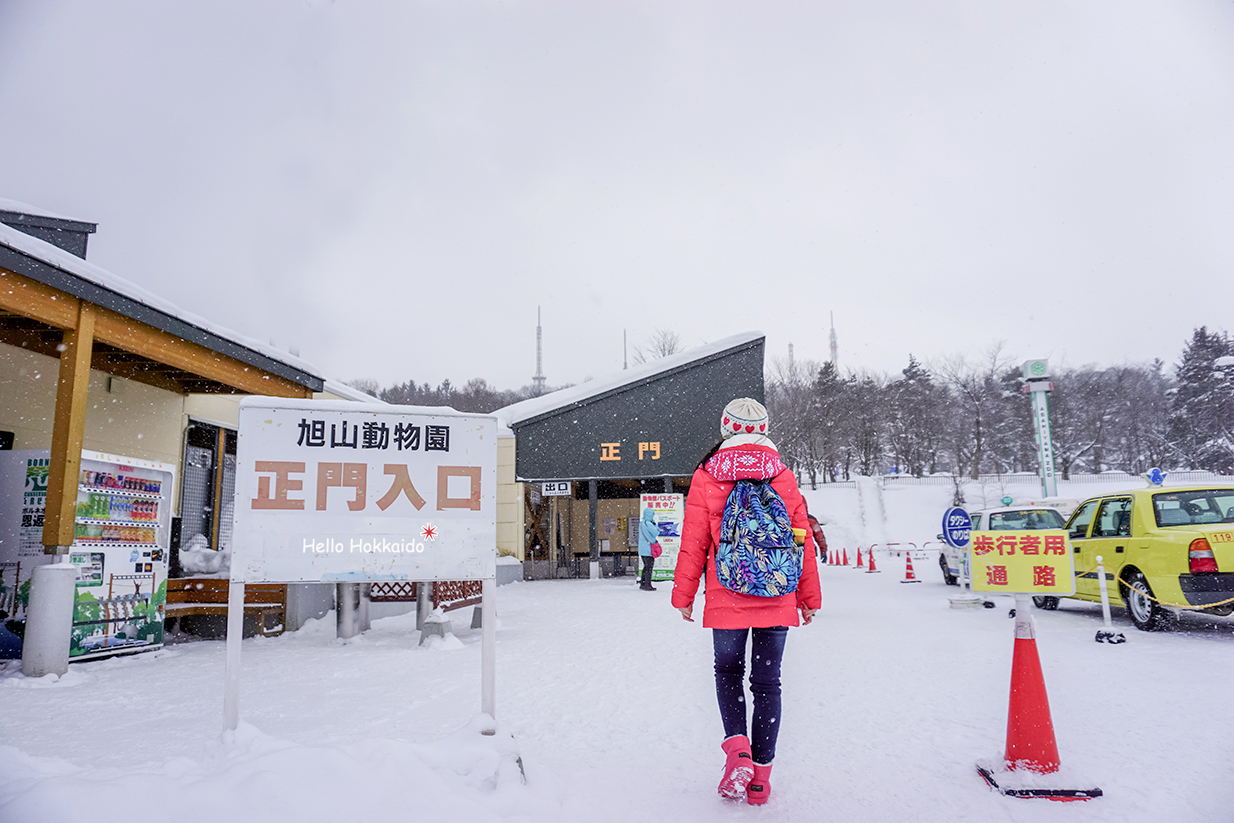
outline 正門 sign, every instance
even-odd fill
[[[972,587],[973,591],[1001,591],[1010,593],[1065,596],[1074,594],[1074,570],[1073,555],[1065,530],[1023,530],[1014,531],[973,532],[969,549],[971,558]]]
[[[250,396],[240,403],[232,580],[252,582],[485,579],[495,577],[496,539],[496,424],[494,418],[439,409]]]

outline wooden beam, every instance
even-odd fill
[[[26,277],[0,268],[0,308],[27,317],[32,318],[61,329],[76,328],[78,299]]]
[[[147,361],[125,361],[117,362],[110,353],[100,352],[96,350],[93,355],[92,366],[96,370],[169,391],[181,394],[186,394],[185,386],[173,377],[165,374],[142,367],[142,363]]]
[[[312,390],[284,378],[263,371],[194,343],[126,317],[108,309],[97,308],[96,339],[115,347],[182,370],[191,374],[230,386],[243,392],[284,397],[312,397]]]
[[[312,397],[312,390],[292,381],[265,371],[125,316],[112,310],[92,305],[95,322],[95,339],[156,363],[168,365],[198,377],[230,387],[234,392],[289,397]],[[78,299],[19,274],[0,268],[0,309],[62,329],[76,329]]]
[[[81,453],[87,410],[87,398],[95,321],[95,309],[90,304],[78,301],[76,326],[64,333],[63,349],[60,353],[59,376],[54,415],[48,484],[42,541],[48,553],[66,553],[74,540],[77,491],[81,470]]]

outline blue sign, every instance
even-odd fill
[[[1158,468],[1155,467],[1144,473],[1144,478],[1153,486],[1160,486],[1164,483],[1167,473]]]
[[[947,544],[955,548],[965,548],[969,543],[972,524],[971,517],[964,509],[957,507],[951,507],[946,510],[943,519],[943,536]]]

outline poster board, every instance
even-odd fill
[[[655,521],[659,529],[659,542],[663,551],[662,555],[654,561],[652,579],[656,581],[671,580],[674,574],[681,541],[682,528],[684,520],[684,495],[677,493],[640,494],[640,517],[643,510],[650,507],[655,514]]]
[[[240,403],[234,543],[231,576],[237,582],[289,582],[415,580],[474,580],[496,577],[496,418],[438,408],[248,396]]]

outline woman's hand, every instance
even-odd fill
[[[693,605],[692,604],[678,608],[678,611],[682,614],[683,619],[689,622],[693,622],[692,613]]]
[[[812,622],[813,617],[819,610],[801,606],[800,611],[803,625],[808,625]]]

